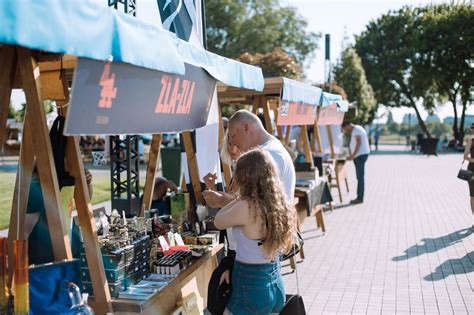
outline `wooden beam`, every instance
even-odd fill
[[[87,262],[90,270],[94,270],[94,276],[91,280],[96,303],[95,308],[96,313],[103,314],[113,311],[108,283],[105,273],[100,246],[98,240],[96,226],[90,201],[90,195],[86,179],[79,143],[79,136],[68,137],[66,149],[66,158],[69,174],[75,178],[74,194],[74,198],[85,251]],[[69,102],[69,88],[64,69],[60,83],[62,87],[62,93],[65,99],[56,103],[62,107]],[[67,115],[67,110],[61,114]]]
[[[69,172],[75,179],[74,198],[84,246],[88,267],[94,274],[91,279],[95,300],[95,312],[98,314],[105,314],[112,311],[111,298],[107,280],[104,269],[100,247],[98,240],[96,226],[89,195],[79,144],[79,137],[68,137],[66,152],[66,157],[68,162]]]
[[[287,145],[289,142],[290,134],[291,130],[291,126],[289,125],[286,126],[285,142]]]
[[[151,207],[154,188],[154,184],[156,176],[156,172],[158,167],[159,162],[161,145],[162,141],[162,134],[154,134],[152,140],[149,155],[149,159],[146,176],[142,206],[141,207],[140,216],[144,216],[144,209],[150,209]]]
[[[284,138],[282,127],[281,125],[277,125],[277,134],[279,138],[281,141],[282,142],[285,144],[287,144]]]
[[[308,137],[307,126],[305,125],[301,127],[301,135],[303,142],[305,154],[306,161],[309,162],[312,169],[314,165],[313,162],[312,154]]]
[[[22,81],[26,97],[28,110],[32,118],[29,122],[33,136],[33,146],[37,159],[37,167],[41,185],[53,249],[56,261],[66,260],[70,260],[72,257],[69,240],[65,224],[64,215],[60,202],[59,195],[59,188],[57,180],[57,176],[46,120],[41,94],[41,89],[39,76],[40,72],[36,62],[29,49],[21,47],[17,47],[18,59],[20,66]]]
[[[11,96],[13,86],[16,67],[16,56],[14,46],[6,45],[0,47],[0,69],[2,69],[0,72],[0,149],[3,153],[6,137],[6,123],[8,115]]]
[[[317,117],[314,124],[313,133],[313,151],[317,153],[322,153],[323,151],[322,142],[318,127],[318,120],[320,113],[321,107],[317,107],[317,113],[316,117]],[[317,143],[318,147],[318,149],[315,148],[315,143]]]
[[[330,125],[327,125],[326,128],[328,136],[330,147],[331,154],[331,158],[335,159],[334,158],[336,157],[334,148],[334,144],[332,132],[331,127]]]
[[[313,133],[313,137],[315,140],[314,142],[313,140],[314,152],[318,153],[322,153],[323,151],[321,136],[319,132],[319,129],[317,123],[314,124]],[[317,147],[316,149],[316,145],[317,143]]]
[[[253,105],[252,112],[255,114],[257,114],[258,110],[260,106],[260,100],[261,96],[259,95],[257,95],[253,97]]]
[[[195,152],[193,147],[191,135],[191,131],[186,131],[182,133],[184,144],[184,146],[186,153],[188,165],[188,169],[196,203],[200,204],[204,204],[204,200],[203,200],[201,187],[199,171]]]
[[[24,118],[25,123],[24,124],[22,142],[20,148],[20,155],[13,197],[8,236],[8,250],[9,254],[8,259],[10,266],[14,266],[15,257],[13,251],[13,241],[18,239],[23,241],[29,237],[25,233],[25,219],[31,183],[35,157],[34,157],[32,136],[29,122],[32,118],[27,108]],[[8,287],[10,288],[12,284],[14,268],[9,268],[9,276]]]
[[[281,125],[277,125],[277,134],[279,138],[282,143],[287,144],[287,143],[284,138],[282,127]],[[273,103],[275,103],[277,104],[273,106],[274,110],[275,117],[275,121],[277,121],[279,113],[280,103],[280,99]]]
[[[43,100],[65,100],[66,96],[63,90],[63,86],[61,78],[61,71],[65,77],[65,71],[55,70],[57,71],[47,71],[41,72],[40,78],[41,82],[42,92],[41,90],[41,95],[43,98]]]
[[[266,128],[267,132],[273,135],[273,128],[270,113],[270,106],[269,102],[265,96],[261,96],[260,99],[260,107],[263,107],[264,111],[264,116]]]

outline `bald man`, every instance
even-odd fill
[[[246,110],[239,110],[229,119],[228,134],[228,139],[229,143],[238,147],[241,152],[245,152],[251,149],[258,147],[266,151],[272,156],[286,195],[289,202],[293,201],[296,177],[293,162],[290,155],[281,142],[266,131],[260,119],[254,114]],[[222,207],[233,199],[231,195],[205,191],[204,196],[207,203],[214,207]]]

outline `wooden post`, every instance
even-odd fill
[[[254,95],[253,98],[253,103],[252,112],[255,114],[257,114],[258,110],[260,106],[260,100],[261,96],[259,95]]]
[[[202,195],[201,185],[200,178],[197,161],[195,152],[193,147],[191,135],[190,131],[186,131],[182,133],[187,159],[189,174],[195,197],[196,203],[200,204],[204,204],[204,201]]]
[[[154,134],[152,140],[149,155],[149,160],[147,169],[146,178],[144,189],[143,200],[141,207],[140,216],[144,216],[144,210],[152,208],[151,207],[154,188],[154,184],[156,176],[156,173],[159,161],[161,145],[162,141],[162,134]]]
[[[273,128],[270,113],[270,103],[267,99],[266,96],[261,96],[260,99],[260,106],[263,107],[264,111],[264,116],[266,127],[267,132],[273,135]]]
[[[331,126],[329,125],[327,125],[326,128],[328,136],[330,147],[331,154],[331,158],[335,159],[334,158],[336,157],[334,149],[334,143],[332,133]]]
[[[14,46],[6,45],[0,48],[0,116],[0,149],[2,152],[4,147],[6,136],[6,123],[8,114],[11,95],[12,90],[14,81],[16,66],[16,59]]]
[[[283,134],[283,130],[281,125],[277,125],[277,134],[279,138],[280,140],[281,138],[281,142],[284,142],[282,143],[287,144],[287,142],[286,142]]]
[[[33,135],[33,146],[37,160],[37,167],[40,180],[48,223],[55,259],[57,261],[73,259],[72,258],[68,235],[66,230],[64,216],[59,197],[59,188],[57,180],[57,176],[45,115],[43,104],[40,92],[39,68],[29,49],[21,47],[17,47],[18,58],[21,74],[23,87],[26,95],[27,107],[31,117],[28,121]]]
[[[224,148],[222,147],[225,134],[223,126],[221,109],[219,105],[218,107],[219,127],[219,146],[220,150],[226,150],[229,148]],[[221,161],[221,166],[224,173],[224,177],[225,187],[229,187],[230,186],[232,174],[230,166],[225,163],[222,162],[222,159]]]
[[[336,183],[336,187],[338,191],[339,199],[342,204],[343,201],[341,187],[341,185],[337,168],[337,161],[334,160],[333,165],[334,174]],[[326,128],[328,136],[330,146],[331,154],[331,158],[334,159],[336,158],[335,150],[334,149],[334,143],[332,134],[331,125],[327,125]]]
[[[317,107],[317,113],[314,125],[313,132],[313,150],[317,153],[322,153],[323,151],[321,138],[318,127],[318,121],[320,113],[321,107]],[[316,150],[315,145],[316,142],[318,145],[318,150]]]
[[[304,147],[305,153],[305,157],[307,162],[310,163],[311,168],[315,167],[314,166],[313,161],[312,154],[309,141],[307,130],[307,126],[305,125],[304,124],[301,128],[301,136],[303,140]]]
[[[313,142],[314,150],[317,153],[321,153],[323,152],[321,136],[320,135],[317,123],[314,124],[313,132],[313,136],[315,140],[315,144],[316,142],[318,147],[316,150],[315,145]]]
[[[90,270],[94,270],[94,275],[91,279],[95,300],[95,311],[100,314],[104,314],[108,312],[112,312],[111,298],[107,280],[105,273],[100,246],[98,241],[97,232],[90,199],[90,195],[87,184],[85,174],[79,143],[79,137],[68,137],[66,149],[66,160],[70,175],[74,177],[75,181],[74,190],[74,198],[77,211],[77,216],[81,227],[81,231],[87,262]],[[64,99],[56,103],[61,106],[66,105],[69,101],[69,93],[68,84],[64,70],[62,76],[62,87]],[[64,115],[68,114],[66,110],[62,114]]]
[[[286,126],[285,142],[287,145],[289,142],[290,134],[291,130],[291,126],[289,125]]]
[[[85,251],[87,262],[92,275],[91,279],[95,300],[95,310],[97,314],[104,314],[108,312],[112,312],[111,298],[107,279],[105,273],[100,246],[98,240],[96,227],[94,218],[88,189],[80,150],[78,137],[69,137],[66,150],[66,156],[69,168],[69,172],[75,179],[74,197]],[[53,233],[50,231],[52,238]]]
[[[34,165],[35,155],[34,157],[32,135],[30,129],[30,115],[27,108],[24,118],[24,124],[22,142],[20,148],[20,155],[13,197],[8,236],[8,250],[9,254],[8,258],[9,266],[14,266],[13,240],[24,240],[28,238],[28,235],[25,235],[25,220],[31,182]],[[14,268],[9,268],[9,276],[8,287],[12,287]]]

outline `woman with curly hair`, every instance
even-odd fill
[[[243,154],[236,163],[233,181],[238,193],[238,198],[230,203],[219,211],[215,218],[214,224],[220,229],[232,228],[232,232],[236,243],[236,256],[232,273],[232,294],[226,310],[227,314],[267,314],[280,312],[285,302],[285,293],[280,271],[279,256],[291,247],[292,237],[296,227],[296,221],[294,208],[288,202],[274,164],[268,153],[259,149],[255,149]]]

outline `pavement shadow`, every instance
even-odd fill
[[[352,204],[348,203],[344,204],[341,204],[333,206],[334,210],[336,210],[349,207],[353,206]],[[329,210],[330,212],[330,209]]]
[[[424,280],[429,281],[437,281],[442,280],[446,278],[451,275],[460,274],[466,274],[474,272],[474,252],[470,252],[461,258],[455,259],[451,259],[444,262],[439,266],[435,270],[435,271],[428,275],[424,277]],[[472,259],[469,257],[472,256]]]
[[[416,244],[406,249],[404,255],[397,256],[392,258],[392,261],[402,261],[428,253],[432,253],[457,243],[472,234],[472,228],[467,228],[436,238],[425,238]]]

